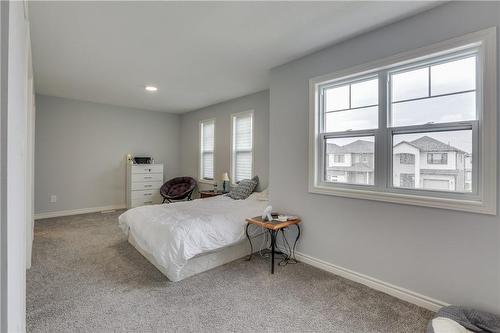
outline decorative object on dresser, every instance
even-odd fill
[[[221,195],[225,193],[224,192],[218,191],[200,191],[200,198],[208,198]]]
[[[178,177],[171,179],[161,186],[160,193],[163,198],[163,203],[167,202],[170,203],[174,200],[185,200],[183,199],[191,200],[191,196],[193,192],[197,185],[197,183],[195,179],[191,177]]]
[[[133,159],[135,164],[154,164],[154,159],[151,157],[143,157],[135,156]]]
[[[129,163],[127,167],[127,207],[128,209],[144,205],[161,203],[160,187],[163,185],[163,173],[164,171],[163,164],[131,164]]]

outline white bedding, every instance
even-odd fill
[[[246,218],[260,215],[269,202],[258,200],[259,193],[255,193],[245,200],[234,200],[225,196],[168,204],[144,206],[131,209],[119,216],[119,225],[126,234],[133,233],[135,240],[141,248],[150,253],[154,258],[165,270],[168,278],[174,281],[178,280],[180,272],[188,260],[196,256],[229,246],[239,242],[245,238],[245,232]]]

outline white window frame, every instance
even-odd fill
[[[251,153],[252,157],[251,172],[251,177],[253,177],[255,172],[254,163],[255,165],[254,153],[255,141],[254,110],[249,110],[245,111],[231,114],[231,120],[230,127],[231,125],[230,148],[230,173],[231,185],[233,186],[237,185],[235,176],[236,172],[235,167],[235,159],[234,134],[235,136],[234,130],[235,118],[244,116],[249,115],[251,116],[251,128],[252,142]]]
[[[313,193],[431,207],[496,215],[497,207],[496,191],[497,177],[497,107],[496,28],[493,27],[407,52],[400,53],[394,56],[334,73],[309,79],[309,191]],[[324,140],[321,136],[320,87],[328,83],[333,84],[351,79],[384,73],[379,79],[379,96],[386,95],[387,72],[420,61],[424,62],[430,59],[466,50],[476,47],[478,51],[477,61],[483,72],[477,72],[477,84],[478,116],[473,126],[477,126],[473,131],[473,145],[476,145],[477,157],[473,159],[473,193],[461,193],[415,190],[392,187],[389,183],[392,173],[392,134],[411,133],[417,129],[422,131],[423,125],[392,128],[388,127],[387,112],[379,112],[379,128],[374,130],[352,131],[349,136],[375,135],[375,185],[361,185],[330,183],[323,181],[324,155]],[[426,125],[429,131],[436,131],[442,129],[470,129],[472,121],[442,124],[432,124]],[[387,111],[389,101],[385,98],[379,98],[379,108]]]
[[[202,183],[211,184],[216,184],[215,176],[216,172],[215,166],[216,168],[216,157],[215,159],[216,153],[216,118],[211,118],[209,119],[199,120],[199,128],[198,132],[199,136],[198,142],[199,142],[198,165],[198,181]],[[213,161],[214,179],[208,179],[203,177],[203,132],[202,134],[203,128],[203,124],[209,122],[213,122],[214,126],[214,140],[213,157]]]

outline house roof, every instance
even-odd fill
[[[408,144],[422,151],[437,152],[449,152],[454,151],[463,153],[467,152],[450,145],[435,139],[428,136],[424,136],[412,141],[403,141],[397,144],[396,146],[400,145],[404,143]],[[369,141],[363,140],[357,140],[353,142],[346,145],[342,146],[332,143],[327,143],[327,154],[334,154],[357,153],[374,153],[374,143]]]
[[[405,143],[410,145],[422,151],[438,152],[447,152],[454,151],[463,153],[467,153],[465,151],[444,143],[428,136],[424,136],[412,141],[402,141],[395,146]]]
[[[369,141],[363,140],[357,140],[344,146],[340,146],[336,144],[331,143],[327,144],[327,154],[353,153],[374,153],[374,143]]]

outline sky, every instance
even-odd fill
[[[476,55],[465,58],[396,73],[390,75],[391,88],[390,119],[389,126],[393,127],[419,125],[430,123],[443,123],[473,120],[477,119],[476,110]],[[336,87],[326,90],[326,99],[325,132],[338,132],[352,130],[378,129],[378,79],[373,77],[363,81]],[[393,138],[394,144],[404,141],[412,141],[425,135],[470,153],[472,152],[472,130],[453,131],[398,135]],[[362,138],[342,138],[329,142],[344,145]],[[374,141],[374,137],[364,137],[363,140]]]

